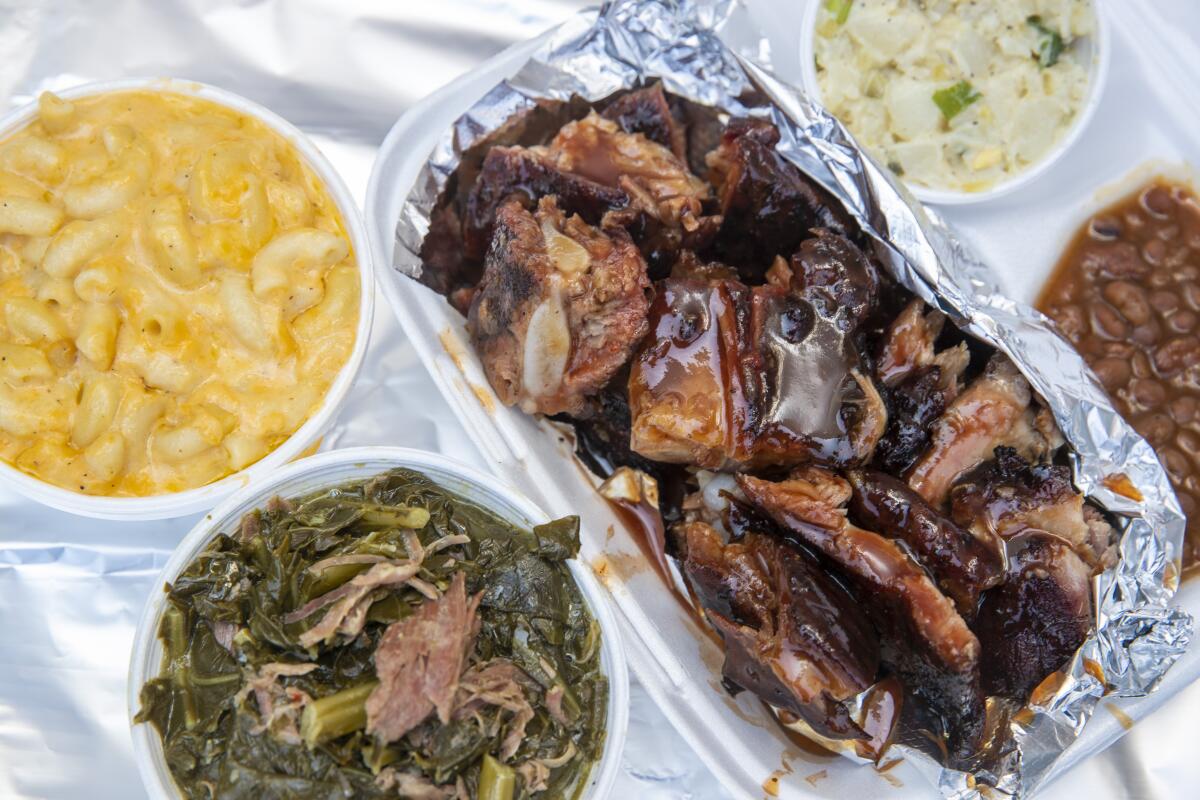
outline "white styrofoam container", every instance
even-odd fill
[[[244,514],[264,506],[273,496],[298,497],[346,482],[362,480],[401,466],[421,472],[447,490],[476,503],[520,527],[529,528],[552,519],[542,508],[509,484],[441,454],[394,447],[361,447],[336,450],[301,459],[237,492],[204,517],[183,539],[161,571],[158,586],[171,583],[217,535],[235,529]],[[619,772],[628,721],[629,687],[626,659],[621,636],[607,598],[586,566],[575,560],[567,563],[587,605],[601,629],[601,669],[610,682],[604,751],[598,763],[594,765],[580,800],[604,800]],[[166,602],[166,592],[156,590],[145,604],[136,630],[125,694],[135,759],[146,790],[152,800],[179,798],[164,755],[161,739],[151,725],[132,723],[140,707],[140,688],[161,670],[162,643],[157,634]]]
[[[490,388],[466,332],[464,319],[439,295],[392,270],[395,226],[402,205],[434,145],[457,117],[498,82],[514,73],[544,37],[512,47],[422,101],[402,116],[383,143],[368,185],[366,222],[375,252],[380,287],[440,390],[497,472],[541,501],[552,514],[578,513],[583,519],[583,555],[611,593],[624,619],[630,666],[667,717],[729,791],[737,797],[833,798],[885,796],[899,799],[933,797],[936,791],[908,760],[882,772],[796,745],[748,692],[732,698],[720,687],[722,652],[647,563],[639,547],[607,503],[593,489],[596,481],[572,456],[570,443],[551,425],[501,405]],[[1091,121],[1071,150],[1025,186],[997,200],[942,210],[1000,276],[1001,282],[1016,299],[1032,301],[1068,239],[1093,209],[1116,198],[1103,188],[1118,182],[1147,162],[1200,163],[1200,149],[1187,135],[1200,128],[1195,115],[1200,103],[1200,49],[1191,41],[1175,42],[1192,48],[1182,62],[1165,51],[1156,11],[1143,3],[1131,8],[1120,0],[1099,0],[1111,26],[1111,75]],[[1138,700],[1119,700],[1121,716],[1099,710],[1055,774],[1112,743],[1127,730],[1122,720],[1140,720],[1200,674],[1200,656],[1194,648],[1171,669],[1157,693]],[[804,9],[798,3],[788,12],[765,5],[757,9],[782,78],[799,85],[800,71],[795,52]],[[1200,581],[1189,581],[1180,592],[1180,605],[1200,616]],[[1189,19],[1200,30],[1200,6]]]
[[[333,423],[365,358],[374,310],[373,250],[366,234],[358,205],[339,173],[305,134],[274,112],[233,92],[198,82],[164,78],[131,78],[82,84],[56,93],[68,100],[121,91],[156,91],[195,96],[257,119],[293,146],[327,189],[344,222],[360,277],[360,299],[354,346],[345,364],[340,368],[316,411],[283,443],[254,464],[209,484],[176,492],[136,497],[117,497],[85,494],[50,484],[0,460],[0,481],[35,501],[60,510],[94,518],[130,521],[156,520],[185,516],[206,510],[237,489],[266,476],[302,454],[317,442]],[[37,113],[36,100],[0,117],[0,142],[28,125]]]

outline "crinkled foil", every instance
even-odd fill
[[[725,46],[716,32],[723,26],[739,24],[744,9],[729,2],[697,7],[690,0],[608,3],[598,12],[584,13],[555,30],[511,79],[498,85],[459,118],[437,146],[406,201],[398,224],[394,268],[414,278],[421,274],[420,247],[437,199],[466,151],[510,120],[545,99],[565,101],[576,95],[592,102],[644,80],[661,79],[666,89],[689,100],[728,112],[771,119],[781,132],[778,151],[835,195],[877,243],[878,251],[898,281],[967,330],[1009,355],[1050,407],[1070,445],[1076,486],[1123,521],[1120,563],[1095,578],[1097,628],[1071,662],[1057,691],[1036,693],[1039,702],[1010,722],[1015,745],[972,774],[943,768],[918,752],[905,753],[922,765],[947,798],[983,798],[979,783],[995,787],[986,796],[1025,796],[1037,786],[1079,734],[1104,695],[1139,696],[1150,692],[1189,644],[1191,616],[1169,605],[1178,583],[1184,516],[1154,452],[1114,410],[1080,355],[1052,331],[1043,315],[1000,294],[991,272],[940,219],[911,200],[886,172],[862,153],[846,129],[815,102]],[[1123,473],[1142,497],[1136,501],[1113,490]]]

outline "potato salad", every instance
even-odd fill
[[[827,0],[818,13],[812,43],[821,102],[845,123],[860,143],[906,182],[924,187],[962,192],[983,192],[1043,160],[1070,128],[1086,102],[1094,43],[1095,15],[1088,0]]]

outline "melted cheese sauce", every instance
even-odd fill
[[[130,90],[69,101],[43,94],[35,121],[0,144],[0,458],[38,479],[75,491],[110,496],[146,496],[198,487],[245,468],[278,447],[314,413],[353,349],[360,304],[358,266],[343,221],[324,185],[287,141],[258,120],[207,100],[168,92]]]

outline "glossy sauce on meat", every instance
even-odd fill
[[[990,694],[1024,700],[1047,675],[1061,667],[1082,644],[1089,629],[1092,609],[1090,585],[1091,571],[1071,547],[1053,534],[1031,531],[1021,535],[1009,557],[1009,575],[1006,582],[984,594],[975,627],[982,649],[981,668],[984,689]]]
[[[852,464],[868,454],[878,435],[872,415],[881,403],[869,380],[856,378],[858,356],[837,318],[822,316],[811,302],[773,286],[748,287],[738,282],[673,279],[661,282],[650,312],[651,335],[634,361],[629,384],[633,450],[648,459],[719,469],[801,464],[808,461],[836,465]]]
[[[1188,521],[1183,558],[1184,568],[1196,565],[1200,551],[1200,342],[1200,206],[1190,190],[1159,179],[1096,215],[1076,234],[1038,300],[1037,307],[1053,319],[1097,373],[1118,410],[1155,449],[1167,471]]]
[[[811,305],[783,295],[763,293],[755,297],[755,313],[762,321],[754,327],[762,331],[761,351],[765,358],[766,396],[767,402],[763,416],[764,430],[772,437],[778,437],[780,448],[813,448],[818,461],[825,463],[847,462],[853,459],[843,407],[860,389],[849,372],[857,360],[844,334],[832,319],[813,312]]]
[[[923,499],[896,477],[872,470],[856,470],[848,474],[854,493],[850,506],[851,518],[866,528],[906,542],[931,572],[944,592],[955,601],[961,614],[968,619],[973,615],[980,593],[1002,581],[1003,563],[1000,541],[993,535],[973,535],[926,505]]]
[[[772,535],[751,531],[735,542],[723,543],[716,531],[702,522],[685,525],[686,549],[685,570],[709,618],[725,642],[724,678],[731,686],[750,690],[773,706],[798,714],[823,736],[839,739],[864,739],[871,738],[852,719],[844,702],[871,686],[879,668],[879,647],[871,624],[847,590],[820,568],[812,556]]]
[[[659,461],[690,463],[712,466],[722,465],[730,425],[726,401],[736,393],[723,354],[722,329],[733,329],[733,300],[727,282],[712,287],[703,281],[668,281],[661,285],[650,310],[651,346],[640,354],[629,384],[630,409],[633,413],[632,448]]]

